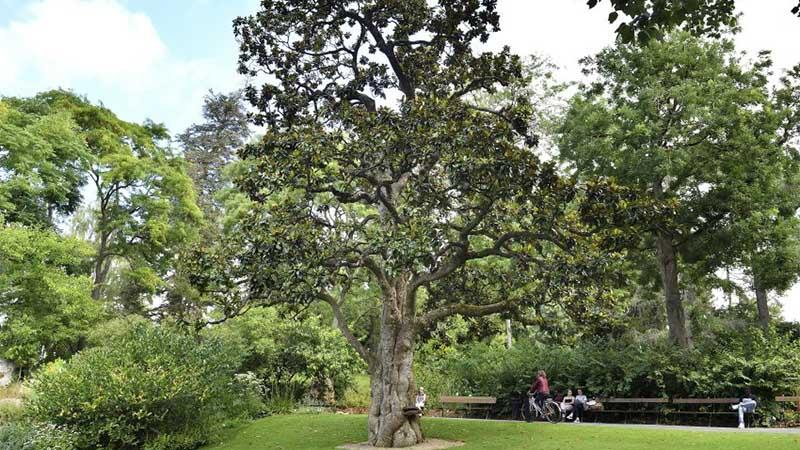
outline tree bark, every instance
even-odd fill
[[[506,348],[510,350],[513,344],[513,337],[512,330],[511,319],[506,319],[505,323],[506,327]]]
[[[92,294],[92,297],[95,301],[101,299],[102,295],[107,279],[111,264],[110,258],[108,254],[107,255],[108,249],[109,234],[105,232],[101,232],[100,238],[98,244],[97,254],[95,262],[94,275]]]
[[[755,292],[759,324],[766,332],[769,328],[771,320],[769,308],[767,292],[763,285],[757,277],[754,277],[753,282],[753,288]]]
[[[370,444],[376,447],[408,447],[422,442],[423,438],[418,417],[405,417],[403,409],[414,404],[415,389],[413,377],[413,356],[415,331],[415,292],[410,291],[407,279],[401,277],[394,280],[383,293],[380,338],[370,365],[371,385],[371,403],[368,419],[368,439]]]
[[[681,347],[689,347],[691,343],[686,324],[685,313],[681,294],[678,281],[678,268],[676,252],[672,244],[672,240],[667,235],[662,233],[657,236],[657,251],[665,298],[666,309],[670,339],[677,345]]]

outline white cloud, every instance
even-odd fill
[[[111,0],[43,0],[29,5],[19,20],[13,21],[0,31],[0,55],[3,65],[15,68],[14,76],[19,76],[32,71],[39,80],[51,85],[70,85],[76,80],[90,78],[109,83],[134,82],[142,76],[152,67],[165,59],[167,55],[167,48],[161,40],[148,16],[127,10],[121,5]]]
[[[39,0],[26,6],[18,17],[0,28],[0,95],[14,95],[29,96],[44,90],[60,87],[73,89],[95,101],[101,101],[126,120],[141,121],[146,118],[166,123],[176,133],[200,116],[203,95],[209,88],[227,91],[241,86],[235,70],[235,61],[187,60],[172,55],[148,16],[141,12],[132,11],[116,0]]]

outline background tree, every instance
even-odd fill
[[[24,99],[18,98],[5,98],[0,100],[0,187],[0,215],[5,216],[5,221],[31,225],[52,227],[56,214],[69,214],[77,208],[81,200],[80,188],[85,181],[90,155],[80,138],[77,126],[67,112],[54,108],[41,98]]]
[[[154,294],[161,284],[160,277],[165,275],[175,254],[175,246],[189,237],[200,218],[191,181],[184,171],[183,162],[164,145],[167,134],[163,126],[148,122],[142,125],[122,121],[106,108],[93,105],[68,92],[54,91],[37,96],[53,105],[67,111],[81,130],[81,138],[93,159],[87,175],[95,191],[95,220],[92,227],[95,245],[93,298],[100,299],[115,261],[129,283],[129,303],[138,304],[138,294]]]
[[[0,323],[0,356],[15,362],[21,368],[28,370],[42,362],[69,356],[82,348],[84,336],[103,316],[103,307],[91,299],[91,280],[88,274],[92,252],[91,246],[76,239],[64,238],[51,231],[33,229],[17,225],[0,223],[0,310],[4,319]]]
[[[193,179],[199,202],[207,218],[217,216],[222,207],[214,197],[231,183],[225,179],[223,172],[224,167],[234,161],[237,152],[246,142],[250,136],[249,124],[241,92],[234,92],[227,94],[215,93],[211,90],[204,99],[203,112],[204,122],[200,124],[193,124],[177,137],[183,149],[184,156],[188,163],[188,173]]]
[[[596,216],[610,196],[617,200],[626,195],[602,185],[580,187],[559,176],[553,164],[542,163],[523,143],[534,143],[528,126],[533,112],[526,98],[518,98],[498,110],[477,106],[471,97],[521,78],[521,60],[509,52],[473,54],[472,40],[486,41],[499,24],[494,1],[335,2],[304,0],[263,1],[261,12],[235,20],[235,32],[241,43],[240,72],[255,77],[265,72],[271,76],[261,85],[246,88],[246,96],[256,109],[254,123],[268,126],[264,139],[240,152],[251,168],[236,181],[258,205],[245,218],[243,227],[249,240],[241,262],[250,272],[249,293],[279,292],[282,300],[302,306],[317,300],[328,303],[343,334],[367,364],[371,377],[371,405],[368,418],[369,442],[378,447],[403,447],[422,441],[418,420],[410,421],[402,410],[413,403],[413,351],[419,330],[455,314],[466,316],[488,315],[517,307],[511,299],[462,297],[451,291],[432,308],[425,309],[417,293],[481,259],[509,259],[522,270],[554,255],[543,250],[546,245],[567,253],[579,247],[577,254],[589,259],[604,240],[603,234],[591,235],[586,222],[598,222]],[[341,303],[350,301],[337,296],[352,271],[367,275],[380,289],[379,335],[364,343],[353,334]],[[574,205],[582,197],[592,202],[583,207]]]
[[[745,66],[735,54],[731,41],[704,41],[678,32],[662,41],[652,41],[642,47],[621,44],[585,61],[587,72],[597,77],[597,82],[585,87],[573,100],[561,131],[560,150],[563,157],[581,176],[606,175],[656,201],[676,206],[675,215],[664,217],[642,241],[644,247],[655,251],[661,274],[670,335],[674,342],[685,347],[689,343],[681,286],[680,263],[681,252],[689,252],[702,236],[716,231],[742,202],[748,202],[766,181],[758,177],[779,168],[782,152],[776,117],[766,85],[769,61],[764,54],[753,66]]]
[[[609,0],[613,11],[607,16],[610,23],[616,23],[621,14],[628,16],[628,20],[623,20],[615,31],[624,43],[638,42],[643,43],[652,38],[660,38],[674,28],[681,28],[697,35],[706,35],[719,37],[722,31],[736,26],[735,0],[695,0],[691,1],[677,0]],[[595,8],[602,0],[588,0],[588,8]],[[792,14],[800,16],[800,2],[790,10]],[[787,3],[787,13],[790,8]]]

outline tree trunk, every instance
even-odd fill
[[[505,323],[506,327],[506,348],[510,350],[513,344],[513,337],[512,330],[511,319],[506,319]]]
[[[666,309],[670,339],[677,345],[681,347],[686,347],[690,346],[690,340],[686,324],[685,313],[681,294],[679,289],[677,257],[671,239],[664,234],[657,235],[657,251],[665,298]]]
[[[107,254],[108,249],[109,233],[101,232],[100,238],[98,244],[97,254],[95,262],[92,296],[93,300],[99,300],[102,296],[103,290],[105,286],[110,268],[110,258]]]
[[[753,286],[755,292],[756,298],[759,324],[766,332],[769,328],[771,320],[768,302],[767,292],[757,277],[754,277]]]
[[[390,289],[385,289],[381,317],[380,340],[370,367],[371,383],[371,402],[368,419],[368,427],[369,443],[376,447],[407,447],[423,441],[420,425],[417,417],[405,417],[403,408],[414,405],[415,389],[412,370],[415,330],[415,297],[413,292],[409,292],[406,279],[394,280]]]

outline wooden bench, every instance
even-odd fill
[[[467,413],[473,410],[485,410],[486,412],[485,418],[488,419],[490,412],[498,400],[494,397],[470,396],[441,396],[439,399],[441,406],[441,415],[444,416],[445,405],[462,406],[466,405],[466,408],[458,408],[461,409],[466,409]],[[479,406],[472,406],[474,405],[481,405]]]
[[[775,401],[778,403],[792,403],[796,404],[796,411],[800,413],[800,396],[776,396]],[[780,417],[782,421],[786,419],[786,409],[781,407],[781,414],[780,412],[781,417]]]
[[[797,410],[800,411],[800,396],[777,396],[775,399],[776,402],[783,403],[796,403]]]
[[[690,415],[708,418],[708,426],[711,426],[712,421],[715,417],[726,416],[738,417],[738,411],[731,410],[730,406],[740,402],[740,398],[674,398],[671,403],[674,405],[689,405],[687,409],[679,409],[668,411],[665,414],[678,416],[685,415]],[[755,414],[748,413],[748,421],[752,424],[753,418]]]
[[[596,422],[598,416],[605,414],[612,415],[623,415],[623,423],[627,423],[632,415],[656,415],[656,423],[659,423],[660,410],[658,406],[669,403],[669,398],[615,398],[602,399],[600,401],[603,405],[603,409],[599,410],[586,410],[585,413],[594,417]],[[612,408],[606,408],[606,405],[616,405]]]

